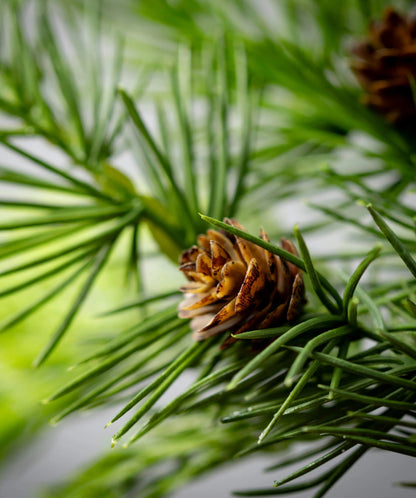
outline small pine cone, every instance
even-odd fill
[[[185,275],[189,282],[179,290],[185,293],[185,299],[179,304],[179,318],[192,318],[191,325],[194,340],[202,340],[225,331],[235,334],[250,330],[262,329],[295,319],[300,313],[304,300],[304,288],[301,270],[292,264],[248,241],[223,231],[208,230],[206,234],[198,236],[198,244],[183,252],[180,269]],[[296,250],[290,240],[282,239],[282,248],[296,255]],[[226,223],[240,229],[245,229],[234,220],[224,219]],[[260,235],[263,240],[270,240],[263,229]],[[232,338],[228,338],[227,343],[232,342]]]
[[[371,25],[368,39],[356,45],[352,51],[356,58],[352,64],[352,68],[360,83],[366,92],[364,103],[384,116],[391,123],[400,125],[410,123],[416,118],[416,110],[411,83],[412,78],[416,78],[416,20],[401,15],[391,8],[384,11],[383,19]]]

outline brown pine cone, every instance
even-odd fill
[[[356,60],[352,63],[352,68],[360,83],[366,92],[364,103],[384,115],[388,122],[399,124],[408,123],[416,118],[416,109],[411,84],[411,80],[416,77],[416,21],[401,15],[392,8],[387,8],[384,13],[383,19],[371,25],[368,39],[353,48],[352,53],[356,56]]]
[[[225,331],[236,334],[249,330],[262,329],[293,320],[300,313],[304,300],[304,287],[301,269],[252,243],[223,231],[208,230],[206,234],[198,236],[198,244],[183,252],[180,269],[190,281],[179,290],[185,293],[185,299],[179,304],[179,318],[192,318],[191,325],[194,340],[202,340]],[[297,251],[289,240],[282,239],[281,247],[295,255]],[[224,219],[226,223],[240,229],[245,229],[234,220]],[[264,240],[270,240],[263,229],[260,236]]]

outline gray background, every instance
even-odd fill
[[[75,416],[46,432],[23,452],[10,460],[0,471],[0,498],[27,498],[35,496],[37,489],[69,476],[110,446],[111,433],[102,429],[117,409],[112,408],[93,413],[86,416]],[[328,498],[373,498],[409,498],[415,496],[415,490],[394,485],[399,481],[416,480],[414,459],[372,450],[360,460],[328,494]],[[219,471],[214,471],[174,494],[174,498],[230,498],[232,490],[271,486],[274,480],[287,474],[292,468],[266,473],[262,469],[271,463],[270,459],[263,457],[235,463],[227,468]],[[313,496],[311,491],[287,495],[296,498]]]

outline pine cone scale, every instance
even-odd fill
[[[204,276],[209,277],[209,281],[210,281],[214,280],[211,269],[211,260],[207,254],[208,253],[202,252],[204,253],[199,254],[196,261],[196,272],[199,274],[206,275]]]
[[[231,258],[227,251],[215,240],[211,240],[210,247],[212,258],[212,274],[216,277],[223,269],[227,263],[231,261]]]
[[[243,282],[246,269],[242,263],[234,261],[231,261],[225,264],[221,272],[221,280],[218,285],[216,290],[216,294],[219,299],[229,299],[237,294]]]
[[[258,304],[261,299],[257,296],[261,295],[266,283],[266,278],[264,274],[260,269],[261,268],[254,257],[250,262],[242,285],[236,299],[235,307],[236,313],[241,313],[249,309]]]
[[[303,280],[299,274],[297,274],[293,285],[292,292],[287,313],[287,319],[290,321],[294,319],[297,316],[299,307],[304,299],[304,285]]]

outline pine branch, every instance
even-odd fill
[[[138,268],[149,261],[141,242],[149,230],[159,255],[174,260],[211,225],[266,250],[305,273],[309,303],[293,321],[232,335],[233,345],[223,350],[223,337],[192,343],[190,325],[177,317],[176,292],[169,287],[132,297],[124,306],[102,311],[104,317],[137,308],[139,317],[76,363],[77,371],[45,401],[69,400],[53,422],[82,410],[124,402],[112,421],[125,416],[123,427],[114,435],[114,442],[132,434],[129,444],[145,436],[152,443],[138,448],[138,443],[105,458],[52,496],[104,496],[104,490],[119,496],[134,489],[142,496],[163,496],[192,477],[254,452],[277,451],[301,440],[311,445],[310,458],[321,455],[305,465],[302,454],[295,461],[303,465],[272,488],[237,492],[243,496],[270,495],[317,487],[316,496],[323,496],[370,447],[415,457],[413,421],[416,384],[414,224],[414,207],[409,199],[414,177],[414,142],[361,103],[359,90],[346,66],[345,35],[364,31],[369,19],[384,8],[385,0],[338,5],[332,2],[280,2],[268,19],[253,2],[173,2],[159,1],[124,4],[126,47],[136,46],[128,34],[129,16],[143,26],[151,19],[152,38],[143,59],[156,52],[152,75],[165,85],[162,91],[151,89],[142,98],[151,71],[143,69],[136,92],[124,84],[125,64],[137,74],[137,61],[127,60],[124,43],[117,34],[109,44],[115,47],[109,65],[101,54],[101,44],[109,40],[101,14],[115,14],[111,1],[87,8],[84,17],[74,7],[39,8],[33,22],[33,39],[22,29],[26,6],[8,3],[0,7],[6,27],[0,57],[0,111],[11,120],[0,132],[0,142],[12,165],[0,168],[0,184],[24,189],[31,194],[23,199],[18,190],[5,191],[0,203],[8,218],[1,221],[0,230],[7,236],[0,246],[2,298],[55,278],[51,288],[1,323],[2,332],[30,317],[87,272],[75,297],[36,362],[43,363],[70,328],[116,245],[127,233],[130,247],[122,253],[127,275],[143,290],[144,280]],[[301,231],[295,227],[300,256],[220,221],[225,216],[247,217],[249,224],[266,219],[288,200],[298,202],[302,195],[319,197],[329,191],[342,195],[334,204],[316,203],[320,215]],[[360,239],[355,251],[320,255],[310,250],[306,241],[327,227],[330,216],[332,229],[342,232],[349,224]],[[92,44],[75,35],[70,22],[64,23],[75,57],[68,57],[53,19],[64,12],[86,23]],[[194,373],[195,381],[166,405],[157,404],[162,396],[186,371]],[[136,172],[127,170],[116,155],[118,144],[135,159]],[[44,155],[31,150],[32,138],[49,144]],[[166,58],[170,61],[167,78],[154,71]],[[305,16],[314,25],[318,43],[305,28]],[[281,31],[272,24],[275,13],[285,21]],[[328,472],[320,467],[346,453]],[[148,113],[148,98],[156,101],[154,112]],[[52,158],[56,149],[63,153],[63,162]],[[164,59],[156,46],[164,43],[167,48]],[[363,198],[371,216],[363,219]],[[166,470],[158,468],[163,461],[173,464]],[[393,275],[386,285],[383,271]],[[127,123],[134,135],[127,141]],[[223,422],[212,428],[213,416]],[[281,224],[272,235],[288,229]],[[298,479],[316,471],[306,482]],[[197,210],[208,213],[199,219]]]

